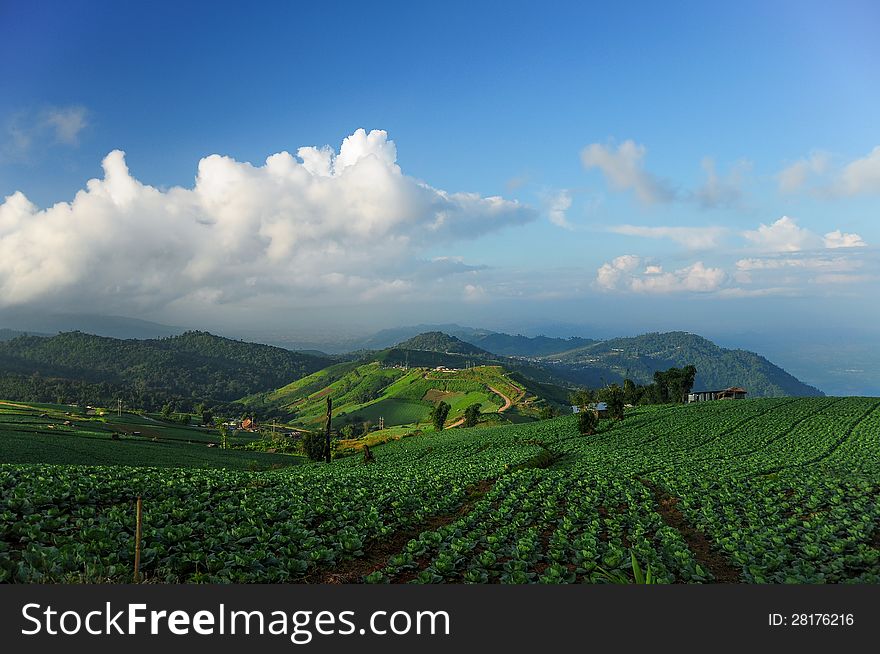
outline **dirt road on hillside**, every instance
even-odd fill
[[[505,403],[498,411],[498,413],[502,413],[507,410],[513,405],[512,400],[498,390],[493,387],[489,386],[489,390],[498,395],[503,399]]]
[[[496,389],[488,385],[489,390],[501,397],[504,401],[504,405],[496,412],[501,413],[509,409],[513,404],[511,399]],[[463,417],[448,425],[444,426],[444,429],[451,429],[460,426],[465,422],[465,418]]]

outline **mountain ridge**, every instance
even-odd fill
[[[200,402],[226,403],[254,392],[271,389],[332,364],[332,359],[293,352],[282,348],[234,340],[199,331],[191,331],[157,339],[120,339],[73,331],[50,336],[20,336],[0,343],[0,398],[54,402],[59,397],[79,403],[108,404],[121,397],[128,406],[155,409],[167,402],[175,402],[187,409]]]

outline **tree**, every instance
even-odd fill
[[[437,431],[443,430],[445,422],[451,408],[449,404],[441,400],[434,408],[431,413],[431,419],[434,426]]]
[[[209,409],[203,409],[201,412],[201,422],[202,426],[209,425],[213,422],[213,412]]]
[[[598,420],[595,410],[584,407],[581,407],[578,414],[578,429],[582,435],[591,435],[594,433]]]
[[[600,390],[598,395],[598,399],[606,403],[610,416],[614,419],[619,421],[624,419],[624,409],[625,405],[623,389],[618,384],[613,383]]]
[[[552,406],[547,405],[540,408],[539,416],[541,420],[545,420],[550,419],[556,416],[556,412]]]
[[[569,395],[569,400],[572,406],[584,407],[590,404],[594,401],[594,393],[589,389],[583,388],[585,389],[580,389],[574,392]]]
[[[623,384],[624,400],[625,404],[635,405],[639,403],[641,396],[640,388],[630,379],[625,379]]]
[[[324,459],[325,446],[323,433],[318,432],[308,432],[304,434],[302,441],[302,447],[303,453],[312,461],[320,461]]]
[[[692,390],[697,370],[692,364],[681,368],[672,367],[664,371],[655,371],[654,376],[654,382],[652,392],[653,399],[658,403],[686,403],[687,394]]]
[[[674,375],[670,390],[670,395],[673,401],[679,403],[685,403],[688,395],[693,387],[696,374],[696,368],[692,365],[688,365],[677,370],[677,374]]]
[[[217,426],[220,438],[220,445],[221,449],[229,449],[229,443],[228,439],[229,435],[229,430],[225,424],[219,421],[218,420]]]
[[[172,415],[174,408],[171,403],[166,403],[161,410],[161,414],[163,418],[170,419]]]
[[[465,424],[466,427],[473,427],[477,425],[481,414],[481,404],[476,403],[467,407],[464,412]]]

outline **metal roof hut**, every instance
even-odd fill
[[[715,400],[738,399],[746,399],[747,392],[744,388],[738,387],[731,387],[723,390],[699,391],[689,393],[687,399],[688,403]]]

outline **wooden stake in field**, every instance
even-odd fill
[[[136,506],[136,530],[135,537],[136,541],[135,546],[134,577],[134,582],[139,584],[140,578],[139,569],[140,563],[141,547],[142,525],[142,500],[141,496],[138,496]]]
[[[332,401],[330,396],[328,395],[326,399],[327,409],[326,415],[325,436],[325,446],[324,451],[326,464],[331,462],[331,430],[332,408]]]

